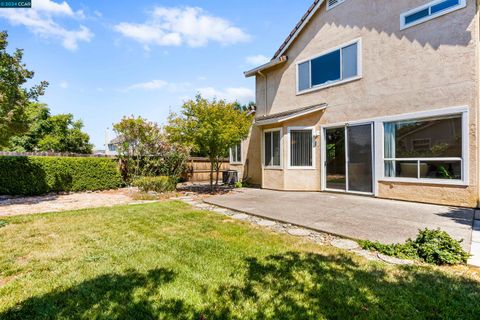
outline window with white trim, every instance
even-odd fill
[[[274,130],[264,131],[264,165],[267,167],[281,167],[281,129],[276,129]]]
[[[343,46],[306,61],[298,63],[297,68],[297,89],[299,93],[312,89],[325,87],[334,84],[357,78],[360,73],[359,62],[360,40]]]
[[[443,15],[466,7],[466,0],[436,0],[411,10],[405,13],[401,14],[400,18],[401,30],[424,22]]]
[[[241,142],[239,143],[233,147],[230,148],[230,163],[235,164],[242,163],[242,146]]]
[[[327,1],[327,5],[326,9],[329,10],[344,2],[346,0],[329,0]]]
[[[419,119],[406,120],[384,123],[384,177],[397,178],[421,179],[428,180],[436,179],[451,180],[462,180],[464,156],[463,143],[466,134],[463,126],[462,113],[453,115]]]
[[[289,143],[290,167],[313,167],[314,149],[313,129],[289,129]]]

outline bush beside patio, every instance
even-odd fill
[[[0,194],[9,195],[40,195],[50,192],[73,191],[101,190],[117,188],[122,185],[122,181],[117,164],[113,159],[106,158],[74,157],[26,157],[2,156],[0,159]]]
[[[327,246],[319,246],[296,237],[275,234],[217,214],[195,210],[183,203],[172,201],[145,205],[125,206],[6,218],[8,224],[0,229],[0,319],[85,318],[90,319],[201,319],[291,319],[477,319],[480,312],[480,282],[466,267],[396,266],[369,262],[359,256]]]

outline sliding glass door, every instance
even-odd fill
[[[326,189],[353,192],[367,193],[371,194],[373,191],[373,174],[372,170],[373,164],[373,127],[371,123],[366,124],[346,126],[346,127],[329,128],[325,130],[325,185]]]

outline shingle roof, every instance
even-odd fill
[[[291,110],[274,114],[266,115],[255,118],[255,125],[264,125],[269,124],[276,123],[288,120],[301,116],[309,114],[314,112],[323,110],[327,108],[327,103],[322,103],[322,104],[304,107]]]
[[[307,11],[293,29],[276,52],[273,57],[272,60],[277,58],[290,41],[302,27],[305,22],[309,17],[312,12],[315,11],[316,7],[319,3],[323,2],[323,0],[314,0],[314,1]]]

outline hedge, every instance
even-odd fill
[[[70,191],[103,190],[121,187],[122,180],[115,161],[108,158],[68,157],[46,157],[0,156],[0,194],[7,195],[39,195],[51,192]]]

